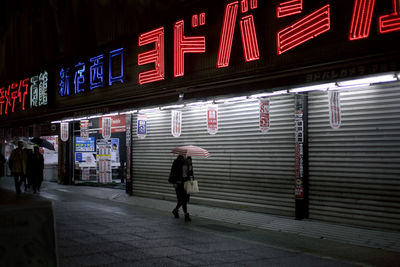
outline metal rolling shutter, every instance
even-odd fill
[[[206,107],[188,108],[182,109],[182,135],[178,138],[174,138],[171,134],[171,111],[162,111],[158,113],[148,114],[148,133],[145,139],[140,139],[133,133],[133,153],[132,157],[133,171],[133,194],[166,199],[175,199],[175,192],[167,181],[172,163],[176,156],[169,152],[175,147],[190,144],[201,146],[211,152],[211,157],[207,159],[193,159],[194,176],[199,180],[200,193],[191,196],[191,203],[196,203],[293,216],[294,212],[294,151],[293,96],[271,97],[270,108],[271,127],[268,133],[262,134],[259,130],[258,100],[232,104],[218,104],[219,114],[219,127],[217,135],[208,135],[206,123]],[[132,129],[136,129],[136,118],[134,118]]]
[[[400,89],[398,84],[395,86],[383,85],[342,92],[340,94],[342,113],[342,124],[340,128],[335,130],[330,127],[329,121],[328,98],[327,93],[315,93],[309,95],[309,154],[310,218],[336,222],[348,223],[363,226],[400,230]]]

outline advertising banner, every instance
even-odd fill
[[[207,108],[207,129],[209,134],[213,135],[217,133],[218,131],[218,105],[208,105]]]
[[[329,105],[329,109],[330,125],[333,129],[337,129],[340,127],[341,123],[341,116],[340,97],[340,93],[337,91],[329,91],[328,93]]]
[[[126,131],[126,115],[119,115],[117,116],[112,116],[111,119],[111,133],[124,132]],[[100,134],[102,134],[102,130],[103,120],[102,118],[99,118],[99,122]]]
[[[111,136],[111,117],[103,117],[102,120],[102,137],[105,139],[109,139]]]
[[[63,121],[60,125],[60,136],[62,141],[66,142],[68,140],[69,136],[69,131],[68,122],[64,123]]]
[[[304,111],[304,107],[305,99],[303,95],[296,95],[295,102],[295,160],[296,158],[295,165],[295,175],[296,179],[295,188],[295,198],[300,200],[304,198],[304,157],[304,149],[303,151],[304,143],[304,116],[303,118]]]
[[[96,144],[97,164],[97,175],[100,183],[111,183],[112,181],[112,172],[111,157],[112,143],[111,139],[98,139],[100,140],[96,140]]]
[[[260,99],[259,104],[259,123],[260,131],[263,133],[265,133],[269,131],[270,125],[270,115],[269,111],[270,107],[270,103],[269,99]]]
[[[147,116],[145,115],[138,115],[137,118],[137,134],[138,138],[142,139],[146,137],[147,131]]]
[[[174,137],[178,137],[181,135],[182,121],[182,111],[178,111],[172,110],[171,113],[171,132]]]
[[[75,152],[94,152],[95,150],[95,138],[93,137],[83,138],[79,137],[75,137]]]
[[[89,136],[89,120],[80,120],[80,137],[83,139],[87,139]]]

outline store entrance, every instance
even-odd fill
[[[76,184],[90,184],[88,185],[100,184],[124,187],[125,182],[126,164],[126,128],[125,115],[111,116],[111,134],[108,138],[104,138],[102,131],[102,117],[96,118],[88,119],[88,132],[87,136],[82,136],[82,127],[79,121],[74,123],[73,150],[73,159],[74,167],[73,182]]]

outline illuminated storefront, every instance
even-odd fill
[[[190,14],[177,14],[148,28],[144,26],[125,40],[123,45],[117,43],[81,58],[66,59],[47,71],[50,86],[46,87],[49,94],[47,106],[26,108],[27,99],[40,106],[41,74],[33,83],[32,79],[24,79],[0,89],[1,119],[6,123],[18,122],[19,115],[52,122],[60,128],[59,180],[66,183],[88,181],[107,183],[115,179],[127,181],[126,191],[134,194],[172,200],[175,194],[166,182],[173,157],[170,152],[174,147],[187,144],[199,145],[210,151],[211,159],[194,159],[195,176],[200,180],[201,192],[192,198],[193,202],[296,217],[317,219],[394,229],[398,229],[400,218],[393,212],[400,207],[400,197],[393,188],[398,186],[397,178],[400,174],[398,165],[400,129],[398,116],[400,99],[398,38],[400,33],[398,1],[379,2],[358,0],[330,3],[322,1],[242,1],[204,2],[204,6],[190,8]],[[118,117],[123,133],[113,132],[112,121]],[[115,143],[119,153],[111,154]],[[28,88],[39,88],[36,94]]]

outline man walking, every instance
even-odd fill
[[[11,172],[14,177],[16,191],[16,195],[21,193],[21,184],[24,180],[25,179],[24,172],[24,164],[26,164],[26,159],[24,160],[23,146],[23,142],[22,141],[18,141],[18,147],[12,151],[12,152],[9,159],[9,165]]]

